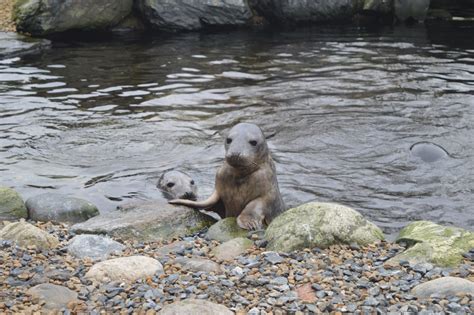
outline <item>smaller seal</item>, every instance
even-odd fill
[[[183,172],[175,170],[164,172],[157,182],[157,187],[162,191],[165,198],[169,200],[178,199],[197,200],[197,187],[194,180],[190,176]]]

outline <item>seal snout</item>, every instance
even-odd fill
[[[195,201],[197,200],[197,196],[192,192],[188,192],[184,193],[181,197],[180,195],[180,199],[185,199]]]
[[[239,153],[229,153],[231,154],[227,154],[225,158],[228,164],[234,167],[244,166],[247,165],[245,157],[241,156],[243,155]]]

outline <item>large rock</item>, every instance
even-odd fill
[[[412,289],[412,294],[419,298],[429,298],[433,294],[435,294],[442,298],[446,298],[463,294],[469,294],[474,296],[474,282],[462,278],[454,277],[443,277],[423,283],[418,285]]]
[[[253,242],[246,238],[235,238],[224,243],[214,248],[211,252],[218,260],[229,261],[233,260],[237,257],[245,253],[249,248],[253,246]]]
[[[426,17],[428,10],[430,6],[430,0],[394,0],[394,11],[395,15],[399,21],[404,22],[411,18],[412,19],[418,21],[424,21]]]
[[[132,10],[133,0],[117,0],[113,1],[105,0],[17,0],[14,11],[14,18],[19,32],[29,33],[35,36],[42,36],[50,34],[72,30],[95,30],[106,29],[115,26],[123,19],[130,14]]]
[[[334,244],[347,244],[356,243],[360,245],[366,245],[384,239],[382,231],[372,223],[367,220],[358,212],[348,207],[336,204],[311,202],[289,210],[280,215],[273,220],[266,230],[265,237],[268,241],[268,249],[274,251],[289,252],[295,250],[306,248],[317,247],[324,248]]]
[[[127,282],[131,283],[139,279],[143,279],[154,276],[154,275],[163,273],[163,267],[160,262],[152,258],[144,256],[132,256],[128,257],[124,257],[112,259],[100,262],[93,265],[89,271],[85,274],[85,278],[89,279],[95,282],[103,283],[107,282],[116,281]]]
[[[14,242],[18,245],[22,247],[31,246],[33,245],[40,249],[46,250],[57,247],[59,243],[58,239],[44,231],[22,220],[23,221],[11,223],[5,226],[0,232],[0,240],[9,240]]]
[[[225,242],[235,238],[242,237],[247,237],[248,231],[239,227],[237,223],[236,218],[232,217],[224,218],[224,219],[220,220],[211,226],[206,234],[206,237],[211,240],[216,240],[220,242]]]
[[[350,20],[358,6],[358,1],[350,0],[300,0],[296,1],[290,0],[249,0],[250,4],[259,14],[276,23],[301,23],[320,22],[325,21]]]
[[[0,187],[0,220],[13,220],[23,218],[27,218],[27,210],[23,201],[20,195],[14,190],[8,187]]]
[[[67,308],[68,304],[78,300],[78,295],[76,292],[69,289],[65,287],[53,284],[46,283],[40,284],[33,287],[28,290],[27,294],[31,296],[32,300],[36,303],[40,301],[44,301],[45,303],[43,306],[43,311],[58,311],[64,308],[68,309]]]
[[[96,206],[86,200],[55,193],[45,193],[30,198],[26,201],[26,205],[30,219],[36,221],[48,221],[74,223],[82,222],[100,214]]]
[[[192,299],[187,299],[182,301],[177,302],[164,306],[162,310],[157,314],[162,315],[179,315],[183,314],[192,315],[231,315],[235,314],[225,306],[210,302],[211,301]]]
[[[224,0],[220,1],[208,0],[139,0],[138,5],[147,23],[156,28],[168,30],[198,30],[207,26],[242,26],[248,23],[252,17],[252,13],[245,0]]]
[[[69,243],[67,249],[70,254],[78,258],[83,258],[87,257],[91,258],[95,260],[104,260],[108,258],[111,254],[116,253],[121,253],[125,248],[125,246],[107,237],[96,235],[76,235]]]
[[[175,206],[163,201],[144,203],[126,211],[116,211],[94,217],[85,222],[80,223],[71,227],[72,231],[78,234],[84,233],[89,234],[106,234],[113,237],[125,240],[151,241],[168,240],[192,234],[212,224],[214,220],[196,210],[181,206]]]
[[[32,53],[40,52],[42,50],[50,47],[50,41],[45,39],[38,39],[32,38],[15,33],[5,32],[0,32],[0,57],[16,57]]]
[[[428,262],[439,266],[446,267],[455,266],[461,262],[463,258],[463,254],[474,248],[474,233],[460,228],[443,226],[427,221],[418,221],[410,224],[401,230],[396,240],[398,242],[404,242],[410,247],[402,253],[390,259],[389,263],[405,260],[416,263]]]

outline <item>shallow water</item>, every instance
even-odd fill
[[[202,198],[212,191],[215,172],[223,158],[223,137],[230,126],[243,121],[258,123],[266,133],[277,166],[281,191],[289,207],[312,200],[344,203],[360,211],[392,235],[410,221],[424,219],[469,228],[474,226],[474,46],[472,25],[454,29],[420,27],[374,30],[342,27],[266,33],[190,34],[88,41],[54,42],[54,48],[39,55],[0,61],[0,184],[15,187],[25,198],[47,191],[56,191],[83,197],[98,205],[101,211],[109,211],[128,200],[162,198],[155,185],[161,171],[179,168],[195,177]],[[421,141],[430,141],[444,148],[450,156],[432,163],[426,163],[410,154],[410,146]]]

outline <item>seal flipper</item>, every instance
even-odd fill
[[[168,203],[176,205],[183,205],[194,208],[201,209],[206,209],[211,207],[215,205],[219,202],[220,198],[218,192],[214,191],[212,195],[207,199],[202,201],[195,201],[182,199],[178,199],[170,200]]]

